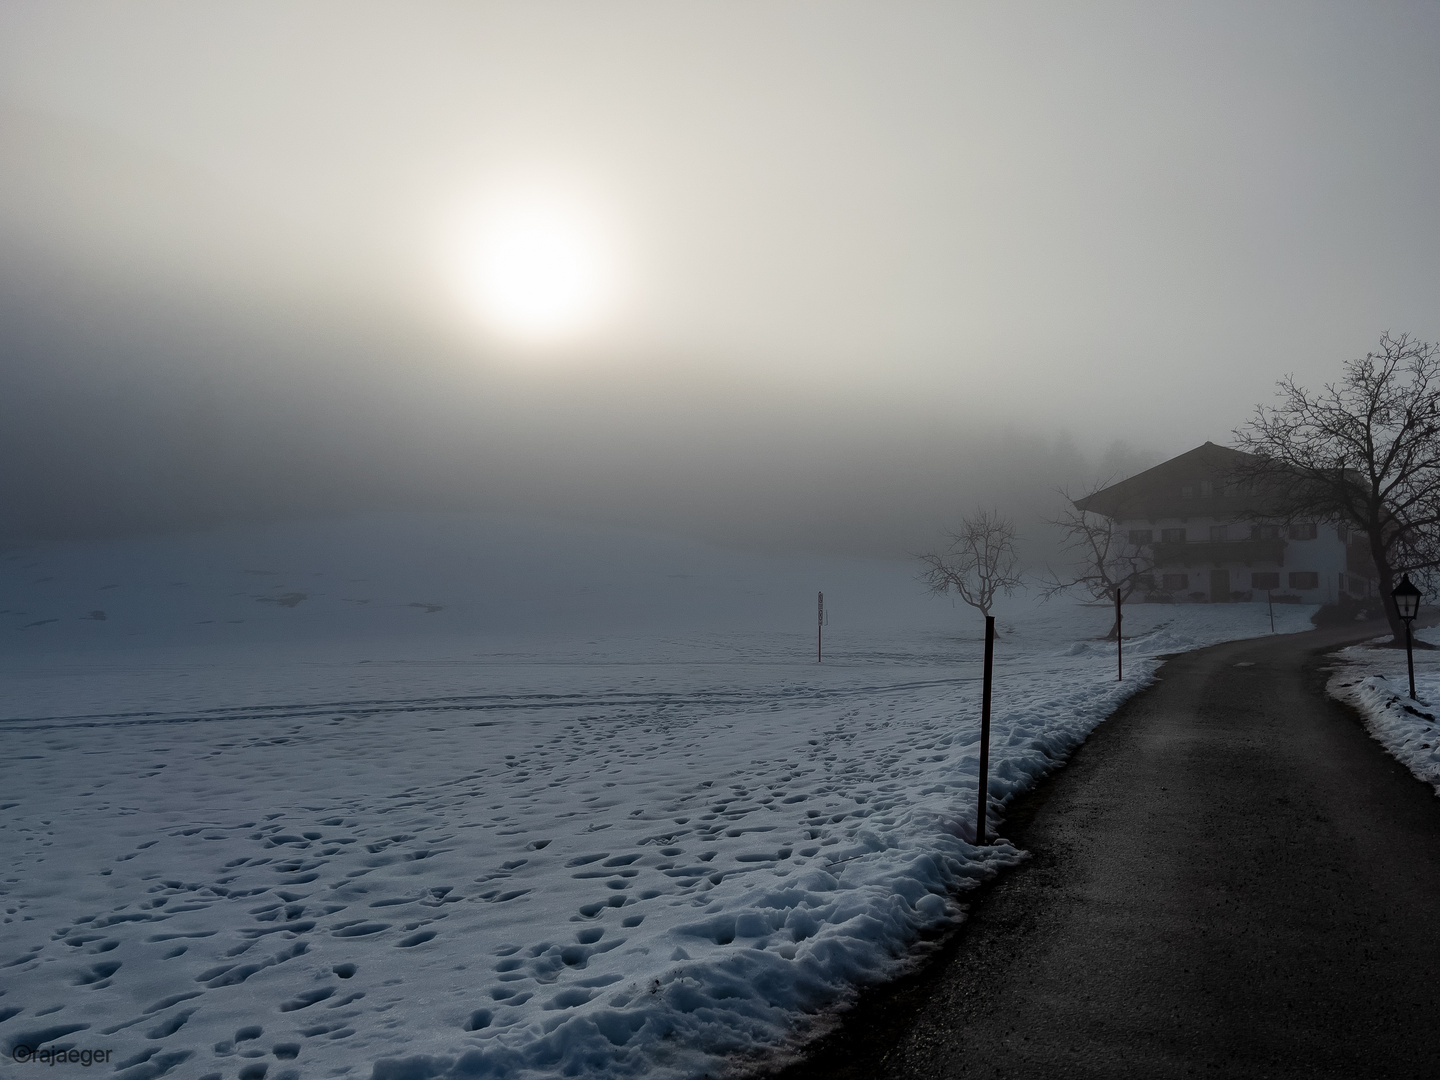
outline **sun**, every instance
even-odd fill
[[[613,308],[620,280],[615,246],[595,214],[576,201],[551,192],[514,193],[490,200],[469,215],[456,232],[452,264],[455,286],[464,305],[489,331],[518,342],[547,343],[573,339],[596,327]]]

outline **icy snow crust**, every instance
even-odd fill
[[[110,1049],[119,1077],[296,1077],[684,1077],[724,1074],[797,1045],[863,985],[895,974],[911,960],[918,937],[960,919],[963,890],[1024,856],[1006,843],[976,849],[973,841],[981,647],[974,613],[923,598],[907,565],[739,556],[651,538],[586,534],[578,569],[561,557],[574,532],[451,519],[383,519],[103,547],[39,549],[4,561],[4,585],[20,604],[1,631],[7,687],[0,768],[0,1048],[39,1044]],[[1163,653],[1270,631],[1259,605],[1129,608],[1126,681],[1116,684],[1108,608],[1018,603],[1001,612],[989,791],[993,820],[1154,672]],[[814,663],[814,589],[829,585],[826,664]],[[1281,632],[1307,629],[1311,607],[1276,611]],[[630,608],[603,610],[623,592]]]
[[[1328,693],[1360,711],[1372,736],[1419,779],[1433,786],[1440,796],[1440,733],[1435,702],[1440,699],[1440,655],[1430,649],[1414,652],[1417,700],[1410,700],[1405,651],[1364,646],[1352,646],[1336,654],[1341,663],[1327,684]],[[1440,645],[1440,626],[1416,630],[1415,638]]]

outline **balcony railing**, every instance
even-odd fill
[[[1222,565],[1231,564],[1283,566],[1286,541],[1282,539],[1248,539],[1235,541],[1157,542],[1151,546],[1156,567]]]

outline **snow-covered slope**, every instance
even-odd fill
[[[0,762],[0,1046],[57,1045],[111,1051],[110,1067],[127,1080],[165,1075],[218,1078],[716,1075],[796,1044],[860,985],[902,969],[920,933],[958,919],[957,892],[1023,856],[1007,844],[974,847],[980,620],[922,594],[908,565],[737,555],[655,538],[464,518],[387,517],[112,545],[44,548],[5,562],[3,758]],[[1017,602],[1002,610],[989,795],[997,821],[1006,801],[1052,767],[1155,669],[1158,654],[1270,630],[1262,607],[1135,607],[1127,614],[1127,680],[1116,683],[1107,609]],[[823,588],[833,612],[823,666],[814,663],[814,593]],[[1307,628],[1311,608],[1277,610],[1282,632]]]

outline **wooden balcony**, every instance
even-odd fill
[[[1246,539],[1231,541],[1155,542],[1152,547],[1156,568],[1177,567],[1218,566],[1240,564],[1247,566],[1284,566],[1285,539],[1252,540]]]

